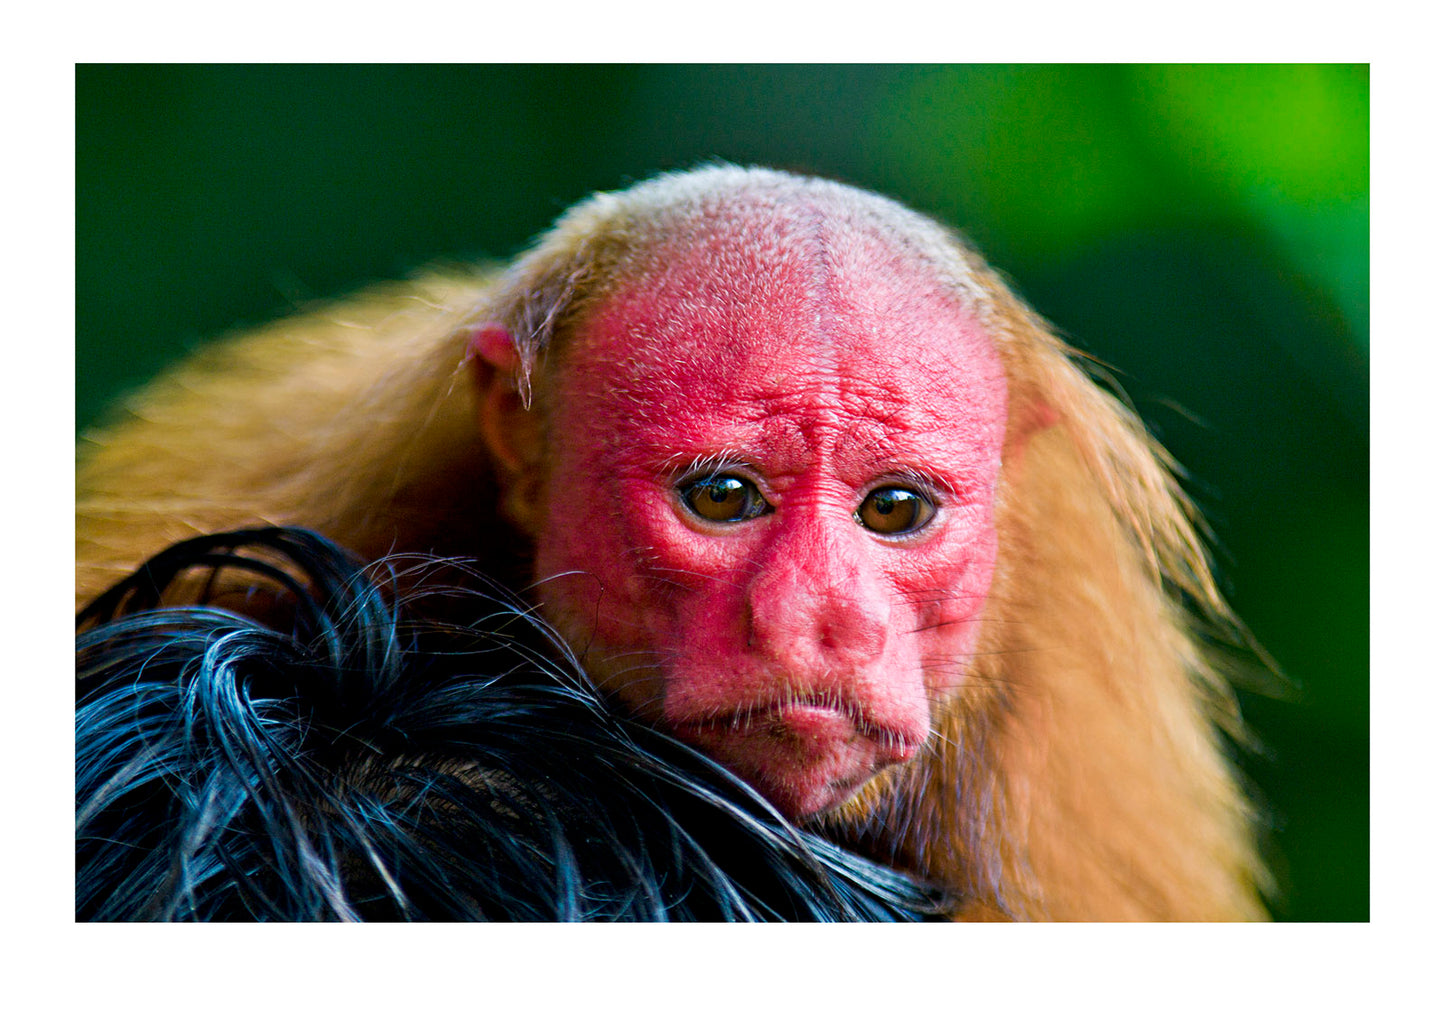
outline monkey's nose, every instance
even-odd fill
[[[791,561],[775,564],[753,581],[748,593],[748,646],[790,671],[811,672],[860,668],[881,656],[888,644],[890,604],[859,570],[847,572],[839,570],[823,578]]]

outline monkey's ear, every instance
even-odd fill
[[[495,323],[488,323],[473,329],[468,339],[468,357],[475,362],[511,376],[520,368],[521,358],[510,332],[502,325]]]
[[[1022,399],[1010,415],[1004,447],[1004,461],[1015,459],[1027,446],[1029,441],[1035,434],[1048,428],[1058,422],[1061,416],[1059,410],[1043,397],[1031,396]]]
[[[521,365],[521,358],[508,331],[498,324],[487,324],[473,330],[468,340],[468,355],[477,389],[477,410],[480,433],[512,499],[534,491],[543,458],[542,424],[540,413],[530,410],[518,390],[517,375]]]

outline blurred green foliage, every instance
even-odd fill
[[[1241,696],[1262,747],[1242,759],[1272,822],[1270,854],[1282,885],[1273,905],[1279,919],[1368,919],[1368,238],[1369,74],[1362,66],[1061,66],[80,67],[77,72],[77,427],[87,425],[123,392],[207,337],[444,257],[507,257],[586,192],[715,158],[817,172],[887,193],[962,228],[1072,342],[1110,365],[1142,414],[1189,471],[1189,487],[1214,529],[1223,572],[1237,609],[1289,679]]]

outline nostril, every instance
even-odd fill
[[[746,647],[793,671],[812,672],[820,668],[855,667],[870,663],[882,656],[887,645],[889,624],[886,605],[873,606],[848,596],[830,594],[796,601],[789,607],[768,612],[754,605],[747,608],[745,621]]]
[[[887,639],[886,605],[880,608],[868,606],[859,601],[837,600],[828,613],[819,617],[819,642],[824,648],[861,660],[872,660],[883,652]]]

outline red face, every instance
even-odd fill
[[[853,232],[831,238],[775,241],[759,230],[744,249],[705,232],[604,304],[575,338],[555,381],[554,446],[537,567],[547,610],[597,679],[639,715],[728,764],[794,820],[839,806],[882,769],[910,759],[929,739],[931,706],[965,680],[996,555],[993,503],[1006,415],[1006,387],[998,355],[978,324],[943,288],[876,239]]]

